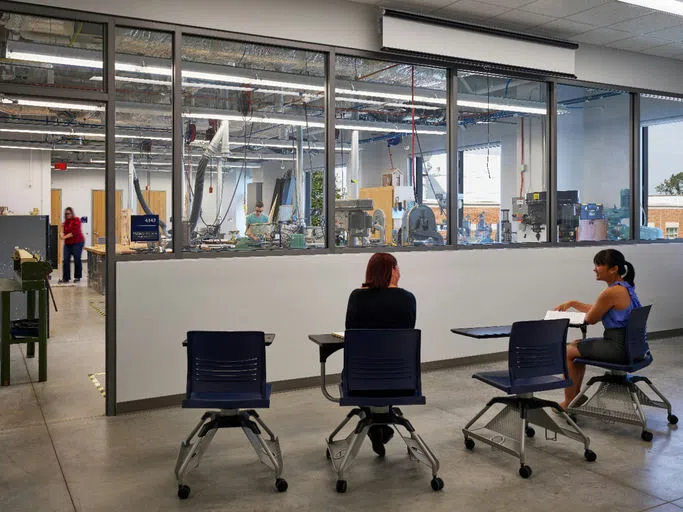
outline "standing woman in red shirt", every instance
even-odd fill
[[[81,256],[85,240],[81,228],[81,220],[75,216],[73,209],[71,207],[67,207],[64,212],[64,220],[61,231],[60,237],[64,242],[62,277],[61,283],[68,283],[71,278],[70,264],[71,256],[74,256],[74,265],[75,269],[74,278],[74,282],[79,282],[82,277],[82,263]]]

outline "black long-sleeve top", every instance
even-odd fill
[[[416,300],[414,295],[410,292],[401,288],[373,288],[371,289],[357,289],[352,292],[349,298],[346,317],[346,329],[389,329],[414,328],[416,320]]]

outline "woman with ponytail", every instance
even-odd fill
[[[565,400],[559,404],[565,410],[580,391],[585,371],[585,365],[573,363],[576,358],[583,358],[621,364],[626,363],[625,332],[630,312],[641,305],[634,288],[635,270],[620,251],[613,249],[606,249],[597,253],[594,258],[596,280],[605,282],[608,286],[598,297],[594,304],[588,304],[573,300],[564,303],[555,308],[558,312],[573,309],[585,313],[585,322],[590,325],[602,322],[605,330],[602,338],[590,338],[583,340],[576,340],[567,347],[568,370],[572,385],[565,389]]]

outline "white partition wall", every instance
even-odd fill
[[[308,333],[323,333],[343,329],[348,293],[361,283],[369,254],[262,257],[173,261],[119,262],[117,268],[117,403],[184,393],[187,357],[181,343],[188,329],[231,330],[257,329],[278,334],[275,342],[268,350],[268,380],[275,381],[314,376],[319,372],[318,350],[307,338]],[[418,307],[417,327],[423,330],[422,360],[431,361],[497,352],[506,348],[506,340],[473,341],[450,334],[451,327],[504,324],[517,320],[542,318],[546,310],[569,298],[592,302],[602,288],[594,280],[592,258],[598,247],[419,252],[397,254],[402,275],[402,285],[416,294]],[[621,247],[637,270],[636,287],[643,303],[654,303],[649,328],[653,331],[683,328],[679,298],[683,285],[683,263],[679,245],[659,244]],[[337,356],[329,371],[338,371],[341,358]],[[599,336],[600,329],[593,326],[591,333]]]

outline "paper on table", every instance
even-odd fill
[[[585,322],[585,313],[581,312],[555,311],[551,310],[546,313],[544,320],[563,319],[569,319],[571,325],[583,325]]]
[[[344,339],[344,332],[332,332],[332,336],[337,338]]]

